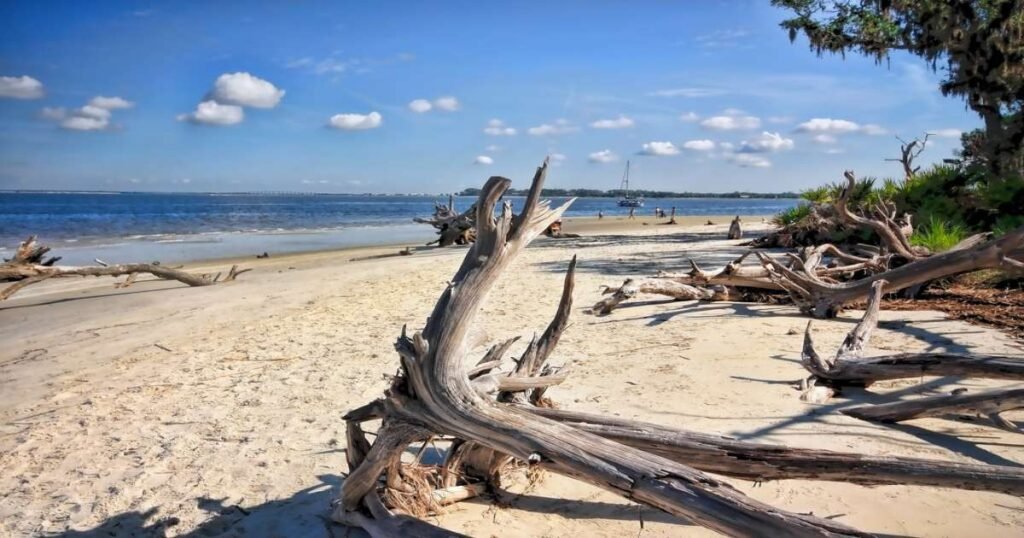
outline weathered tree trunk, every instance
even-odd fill
[[[738,215],[731,221],[730,225],[727,238],[730,240],[736,240],[742,238],[741,218]]]
[[[902,354],[862,358],[871,334],[877,325],[880,305],[886,282],[877,280],[873,285],[864,316],[849,333],[833,359],[827,360],[820,356],[815,349],[811,335],[811,321],[807,325],[800,362],[811,375],[804,383],[802,399],[819,403],[825,401],[843,386],[869,386],[878,381],[928,376],[956,376],[1014,380],[1024,380],[1024,359],[1005,356],[973,355],[946,353],[932,353]]]
[[[9,286],[0,291],[0,301],[7,299],[29,285],[53,278],[80,276],[110,276],[115,277],[128,275],[128,279],[115,286],[126,287],[134,283],[138,274],[151,274],[161,279],[178,281],[191,286],[205,286],[235,280],[237,276],[252,269],[238,269],[237,265],[232,266],[224,280],[220,280],[220,273],[214,276],[208,275],[198,275],[160,265],[158,262],[91,266],[59,266],[54,263],[61,258],[51,258],[43,262],[42,257],[50,248],[37,245],[34,235],[21,244],[15,256],[0,265],[0,282],[14,282]]]
[[[464,245],[474,241],[476,233],[475,229],[476,205],[472,206],[462,213],[456,213],[454,207],[454,197],[450,194],[447,206],[435,202],[434,216],[427,218],[413,218],[414,222],[431,225],[436,229],[439,237],[427,245],[437,243],[442,247],[454,245]]]
[[[869,485],[885,484],[948,487],[960,489],[993,491],[1016,495],[1024,494],[1024,467],[969,464],[922,459],[864,455],[750,442],[715,435],[676,429],[649,423],[551,408],[530,408],[531,412],[643,450],[651,452],[706,472],[755,481],[792,479],[838,481]]]
[[[1024,389],[1018,388],[975,393],[964,393],[956,392],[952,394],[940,395],[886,404],[862,406],[841,410],[844,414],[864,420],[892,423],[914,419],[952,414],[973,414],[989,417],[997,426],[1016,432],[1020,431],[1015,425],[1000,416],[1003,411],[1024,408]]]
[[[553,210],[538,202],[547,165],[537,171],[522,213],[513,217],[508,203],[496,219],[492,209],[511,182],[495,176],[482,188],[477,215],[478,237],[446,291],[441,296],[423,331],[410,337],[403,334],[396,345],[403,369],[377,408],[383,410],[382,434],[370,445],[357,429],[349,428],[349,460],[352,471],[344,484],[334,515],[335,520],[357,525],[377,535],[398,531],[399,518],[380,503],[378,476],[385,473],[384,492],[414,489],[403,476],[399,458],[406,445],[430,433],[451,436],[523,462],[574,477],[727,534],[742,536],[784,535],[789,536],[843,536],[864,535],[833,521],[782,511],[748,498],[728,485],[687,466],[535,414],[492,397],[498,388],[476,385],[466,373],[474,368],[469,361],[467,335],[481,304],[499,274],[522,249],[564,211],[566,206]],[[556,337],[530,347],[539,355],[549,353]],[[570,288],[574,273],[570,265],[565,287]],[[359,417],[350,413],[347,418],[351,426]],[[538,356],[537,363],[542,364],[547,356]]]

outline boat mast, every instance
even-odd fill
[[[627,162],[624,174],[623,180],[624,192],[625,190],[624,197],[625,199],[629,199],[629,173],[630,161],[627,160]]]

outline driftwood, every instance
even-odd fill
[[[741,218],[737,215],[731,222],[728,232],[727,239],[732,240],[742,239]]]
[[[700,470],[737,478],[756,481],[794,479],[837,481],[868,485],[908,485],[946,487],[970,490],[984,490],[1019,495],[1024,491],[1024,467],[956,463],[922,459],[864,455],[750,442],[716,435],[671,428],[655,424],[558,409],[533,407],[528,410],[538,415],[569,424],[600,436],[692,466]]]
[[[547,363],[569,321],[576,259],[569,266],[556,314],[542,335],[533,339],[511,366],[504,360],[516,338],[496,343],[478,360],[469,356],[468,334],[485,296],[514,257],[566,208],[550,209],[538,200],[547,166],[538,169],[522,214],[513,217],[507,204],[497,218],[492,211],[510,181],[492,177],[482,190],[478,206],[479,237],[434,308],[423,331],[408,337],[404,329],[396,345],[402,366],[383,398],[346,413],[349,472],[331,515],[335,521],[361,527],[373,535],[449,536],[453,534],[415,518],[435,512],[442,504],[501,489],[517,469],[535,478],[540,469],[576,478],[723,533],[736,536],[863,536],[838,522],[780,510],[747,497],[704,471],[758,481],[791,478],[833,480],[871,485],[908,484],[995,491],[1018,495],[1024,492],[1024,469],[904,458],[879,457],[758,444],[623,419],[553,409],[544,391],[566,380],[568,369]],[[424,465],[419,457],[427,443],[437,441],[448,445],[440,465]],[[372,445],[362,425],[369,420],[381,420]],[[411,462],[401,457],[412,446],[417,456]]]
[[[220,280],[221,272],[214,275],[199,275],[160,265],[159,262],[123,264],[110,264],[97,260],[98,266],[66,266],[56,265],[59,257],[43,259],[50,248],[37,244],[35,236],[30,236],[27,240],[21,243],[14,256],[0,264],[0,281],[13,283],[0,291],[0,301],[5,300],[27,286],[53,278],[80,276],[127,276],[126,280],[114,285],[119,288],[127,287],[136,281],[138,275],[147,273],[164,280],[175,280],[191,286],[205,286],[235,280],[237,276],[252,269],[239,269],[237,265],[233,265],[224,279]]]
[[[360,526],[376,537],[400,534],[445,535],[449,533],[394,512],[400,500],[412,497],[429,506],[430,490],[444,485],[444,476],[480,477],[492,483],[499,481],[503,469],[516,462],[531,469],[543,469],[583,480],[715,530],[736,536],[859,536],[863,534],[834,521],[779,510],[749,498],[727,484],[680,463],[535,414],[505,400],[543,402],[534,396],[540,388],[530,388],[525,395],[502,392],[491,373],[470,380],[467,335],[481,304],[496,279],[519,252],[565,210],[566,205],[554,210],[538,200],[547,168],[546,162],[537,172],[521,214],[513,216],[507,202],[498,217],[493,216],[494,207],[511,182],[494,176],[483,187],[477,206],[478,237],[449,286],[441,296],[421,333],[401,336],[396,345],[403,366],[383,399],[346,414],[350,469],[332,515],[336,521]],[[513,372],[545,378],[546,362],[565,327],[569,311],[574,270],[571,263],[559,308],[548,330],[526,348]],[[437,435],[458,439],[439,469],[425,471],[423,464],[405,464],[399,459],[410,443],[423,441]],[[383,418],[373,444],[368,443],[360,423],[372,418]],[[495,362],[489,352],[484,360]]]
[[[456,212],[454,206],[454,196],[449,195],[448,205],[436,203],[433,216],[429,218],[413,218],[414,222],[432,225],[437,231],[439,238],[426,244],[428,245],[437,244],[442,247],[454,245],[465,245],[474,241],[476,234],[475,228],[476,206],[473,205],[465,211],[461,213]]]
[[[940,395],[878,405],[862,406],[841,410],[844,414],[864,420],[892,423],[919,418],[940,416],[954,414],[966,414],[986,416],[998,426],[1011,431],[1020,432],[1019,428],[1011,422],[1002,417],[1000,413],[1010,410],[1024,408],[1024,388],[1018,388],[974,393],[956,391],[952,394]]]
[[[898,162],[901,164],[904,170],[906,180],[910,180],[920,170],[920,166],[914,166],[913,162],[925,150],[928,140],[931,135],[930,133],[926,133],[923,139],[916,138],[908,142],[899,137],[896,137],[900,143],[900,157],[896,158],[886,158],[885,161]]]
[[[863,299],[868,296],[875,282],[884,282],[884,292],[889,293],[920,285],[934,280],[980,269],[1023,268],[1024,263],[1011,257],[1018,254],[1024,244],[1024,226],[999,238],[978,243],[978,238],[969,238],[973,246],[955,248],[939,254],[918,257],[910,263],[881,272],[876,272],[855,280],[835,283],[822,280],[815,273],[789,267],[762,253],[758,253],[759,259],[769,271],[769,277],[789,292],[796,304],[804,311],[818,317],[834,317],[845,304]]]
[[[823,358],[815,349],[811,333],[812,322],[808,322],[801,354],[801,364],[811,375],[801,382],[802,399],[818,403],[825,401],[845,386],[859,386],[866,387],[878,381],[929,376],[958,376],[1024,381],[1024,359],[1004,356],[933,353],[901,354],[862,358],[871,334],[877,325],[881,298],[886,285],[885,281],[876,281],[873,285],[864,316],[849,333],[832,359]]]

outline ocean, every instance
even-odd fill
[[[0,255],[8,255],[29,235],[35,235],[65,259],[61,263],[90,263],[97,257],[109,262],[147,261],[151,258],[169,262],[251,255],[264,252],[283,253],[380,244],[424,243],[435,238],[432,227],[411,222],[414,217],[430,217],[435,201],[446,203],[447,197],[400,195],[217,194],[207,193],[169,194],[139,193],[0,193]],[[640,215],[650,215],[657,206],[667,211],[674,205],[680,215],[773,215],[798,203],[792,199],[714,198],[663,198],[647,200],[647,207],[636,210]],[[629,209],[618,207],[614,198],[580,198],[568,211],[566,216],[626,215]],[[475,197],[456,197],[456,208],[468,208]],[[515,207],[521,206],[522,197],[508,197]],[[553,205],[565,200],[553,198]]]

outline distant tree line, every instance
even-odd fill
[[[800,198],[799,193],[793,192],[769,193],[739,192],[720,193],[680,192],[644,190],[631,190],[629,195],[653,199],[662,198],[752,198],[767,199]],[[626,191],[619,189],[606,190],[590,189],[562,189],[553,188],[543,189],[542,195],[546,197],[583,197],[616,198],[623,196]],[[480,188],[468,188],[456,194],[460,196],[479,196]],[[528,192],[524,189],[509,189],[505,195],[512,196],[525,196]]]

